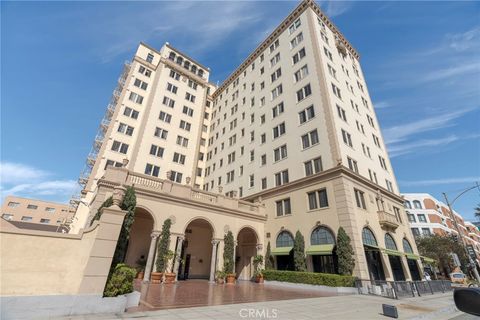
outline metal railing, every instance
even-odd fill
[[[356,284],[359,294],[365,294],[381,296],[393,299],[397,299],[407,297],[412,297],[426,295],[432,295],[436,293],[443,293],[452,290],[451,282],[446,280],[418,281],[394,281],[372,280],[367,280],[357,279]]]

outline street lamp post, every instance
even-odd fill
[[[469,259],[470,264],[473,265],[473,272],[478,283],[479,282],[480,284],[480,276],[477,269],[476,264],[473,260],[468,251],[466,242],[464,238],[463,233],[461,232],[459,227],[454,213],[452,207],[453,203],[464,194],[469,191],[480,187],[478,183],[476,183],[476,185],[465,190],[455,197],[452,202],[449,202],[448,198],[446,193],[443,193],[446,202],[450,212],[451,217],[454,223],[454,225],[461,240],[461,242],[466,252]]]

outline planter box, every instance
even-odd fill
[[[137,291],[134,291],[130,293],[125,295],[126,299],[126,307],[124,308],[128,309],[129,308],[138,306],[140,301],[141,293]]]

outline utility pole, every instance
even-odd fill
[[[461,232],[456,219],[454,212],[452,208],[452,204],[461,196],[465,193],[475,188],[479,188],[479,184],[477,182],[475,186],[467,189],[462,192],[450,203],[446,194],[447,193],[443,193],[445,200],[450,212],[451,217],[454,223],[454,225],[461,240],[461,242],[469,260],[470,264],[473,265],[473,272],[478,283],[479,282],[480,284],[480,276],[477,269],[476,263],[472,258],[469,253],[467,248],[467,244],[465,240],[462,232]]]

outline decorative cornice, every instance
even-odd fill
[[[245,69],[262,53],[277,39],[279,35],[285,31],[307,8],[311,8],[333,32],[337,35],[339,40],[344,43],[347,49],[359,60],[360,56],[358,53],[333,23],[322,11],[318,5],[312,0],[303,0],[280,24],[243,62],[215,91],[212,96],[215,98],[239,76],[240,76]]]

